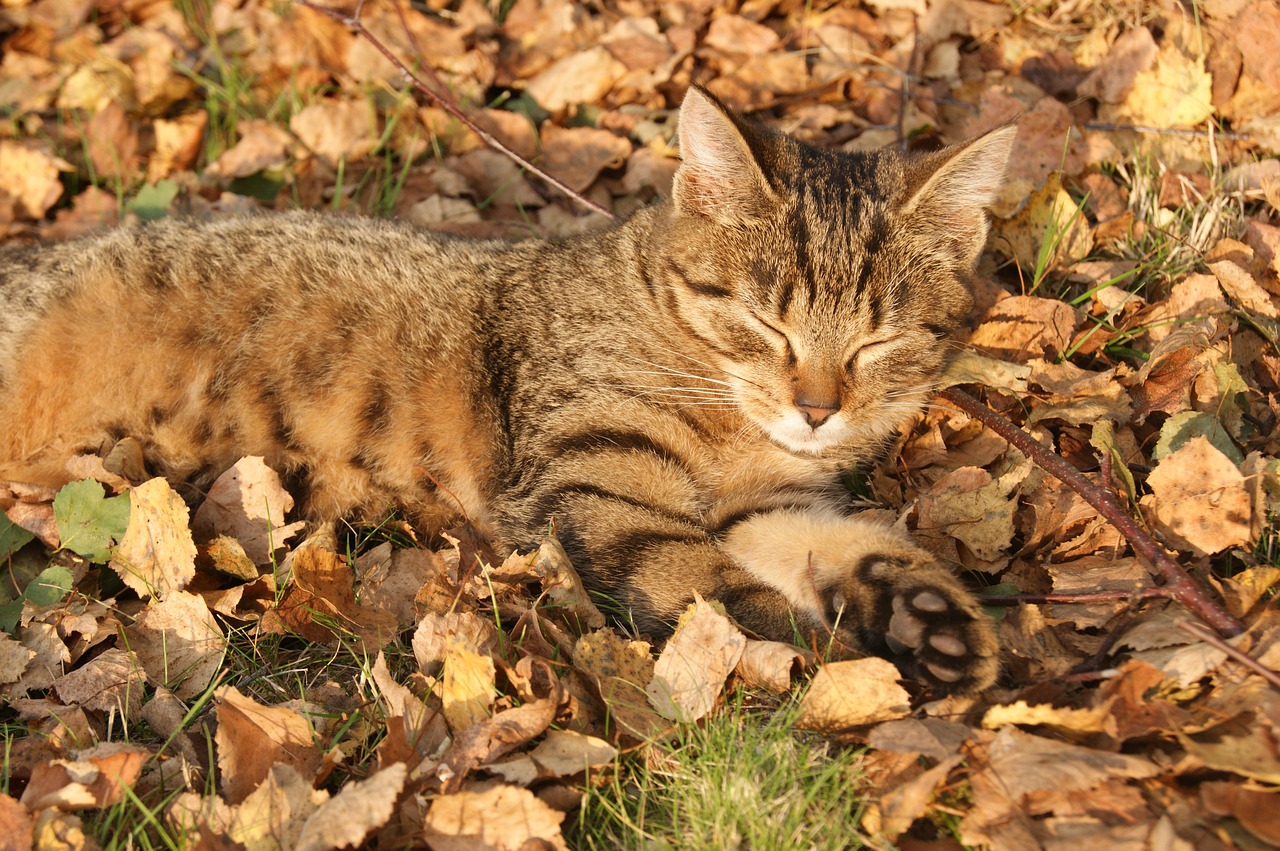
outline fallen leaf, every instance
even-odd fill
[[[219,535],[227,535],[238,540],[251,560],[256,564],[262,565],[270,563],[274,551],[306,526],[301,522],[285,524],[285,515],[293,508],[294,500],[281,485],[279,475],[265,464],[262,456],[247,456],[219,476],[196,512],[191,525],[197,540],[208,541]]]
[[[1280,810],[1280,796],[1274,788],[1258,788],[1220,781],[1209,781],[1200,786],[1200,795],[1207,809],[1215,815],[1233,817],[1247,830],[1258,839],[1272,846],[1280,846],[1280,825],[1275,816]]]
[[[723,613],[695,593],[695,601],[680,621],[673,636],[666,643],[655,665],[653,676],[646,689],[650,703],[659,714],[672,720],[690,722],[702,718],[714,707],[723,690],[725,681],[737,664],[746,646],[746,637]]]
[[[321,762],[321,755],[315,744],[311,725],[298,713],[286,708],[264,706],[245,696],[232,686],[221,686],[214,694],[218,725],[215,739],[223,797],[230,803],[241,803],[265,780],[274,766],[292,767],[303,777],[313,777]]]
[[[448,650],[452,639],[456,637],[462,645],[477,653],[489,654],[498,646],[498,634],[493,622],[472,612],[452,612],[442,615],[428,613],[419,622],[411,643],[420,672],[433,676],[437,675],[448,657]]]
[[[152,596],[162,600],[184,588],[194,576],[196,549],[188,524],[189,512],[187,506],[163,478],[156,478],[131,489],[128,527],[111,557],[110,565],[126,585],[142,597]]]
[[[524,84],[525,91],[543,108],[552,112],[558,112],[574,104],[593,104],[605,96],[613,85],[627,73],[627,67],[613,57],[605,47],[597,46],[580,52],[570,54],[553,63]]]
[[[624,640],[612,630],[602,629],[581,637],[574,645],[573,666],[595,690],[607,711],[613,737],[623,736],[637,743],[653,740],[668,723],[650,707],[646,689],[653,677],[654,662],[648,642]]]
[[[35,767],[20,800],[31,812],[53,806],[66,810],[99,809],[115,805],[126,797],[125,789],[132,787],[141,774],[144,764],[152,755],[147,749],[131,744],[107,742],[76,753],[73,760],[52,760]]]
[[[496,695],[494,680],[495,668],[493,660],[489,655],[478,653],[471,648],[469,640],[464,636],[450,635],[447,641],[443,672],[443,689],[441,695],[446,719],[453,730],[461,731],[490,717]]]
[[[854,660],[827,663],[819,668],[801,702],[795,726],[824,733],[836,733],[850,728],[906,716],[910,710],[909,696],[898,682],[902,675],[893,664],[885,660],[873,657]]]
[[[104,488],[100,483],[90,480],[69,483],[59,491],[53,502],[53,512],[62,546],[95,562],[106,562],[111,555],[114,544],[124,537],[131,518],[129,495],[106,497]]]
[[[342,789],[307,818],[293,847],[297,851],[328,851],[336,848],[357,847],[370,832],[385,825],[391,817],[394,806],[406,782],[408,768],[402,763],[397,763],[377,772],[365,779],[347,783]]]
[[[191,699],[203,692],[221,667],[226,652],[226,638],[202,597],[186,592],[177,592],[162,600],[154,601],[137,616],[133,625],[126,629],[130,644],[153,684],[170,688],[182,699]]]
[[[527,786],[540,779],[568,777],[587,772],[590,768],[608,764],[617,758],[618,751],[603,740],[571,731],[549,730],[543,740],[534,749],[511,760],[484,765],[484,770],[502,777],[510,783]]]
[[[288,161],[289,147],[293,142],[292,137],[275,123],[259,119],[244,119],[237,123],[236,128],[241,137],[233,146],[220,154],[205,170],[205,175],[225,179],[244,178],[267,170],[285,165]]]
[[[780,642],[748,639],[734,671],[748,686],[767,689],[779,693],[790,691],[794,677],[813,664],[815,657],[811,652]]]
[[[116,648],[104,652],[86,664],[56,679],[52,685],[60,700],[66,705],[76,705],[108,715],[119,714],[128,722],[140,716],[145,683],[145,676],[137,659],[132,652]]]
[[[31,851],[33,844],[33,822],[31,814],[18,800],[6,794],[0,794],[0,838],[0,851]]]
[[[61,173],[74,171],[73,167],[62,159],[4,138],[0,143],[0,184],[14,200],[16,214],[35,221],[42,218],[61,196],[64,188],[59,177]]]
[[[531,847],[559,849],[567,849],[559,828],[565,814],[554,810],[527,789],[501,784],[481,784],[474,789],[435,798],[425,816],[423,834],[429,846],[436,849],[491,849],[495,851],[520,851]]]
[[[1193,437],[1181,448],[1164,457],[1148,477],[1148,485],[1152,492],[1139,502],[1171,544],[1199,555],[1213,554],[1249,542],[1251,534],[1251,502],[1244,478],[1236,466],[1204,437]]]
[[[377,145],[372,105],[365,101],[328,98],[314,103],[293,114],[288,127],[307,148],[331,165],[336,165],[341,162],[354,162],[362,159]]]
[[[969,338],[968,343],[998,359],[1017,362],[1023,362],[1032,357],[1044,357],[1064,352],[1074,333],[1078,320],[1075,311],[1061,301],[1030,296],[1015,296],[999,300],[981,319],[978,326]]]

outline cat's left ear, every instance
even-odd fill
[[[694,86],[688,90],[679,112],[678,135],[682,162],[675,175],[673,186],[673,201],[677,210],[683,214],[701,216],[731,225],[740,224],[760,216],[771,206],[774,196],[754,151],[744,132],[747,128],[734,119],[725,106],[704,89]]]
[[[994,202],[1001,187],[1017,129],[1009,123],[972,140],[943,150],[907,165],[908,196],[901,209],[904,214],[919,222],[921,227],[941,242],[955,247],[959,255],[955,259],[962,265],[973,265],[985,244],[988,228],[986,208]]]

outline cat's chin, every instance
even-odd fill
[[[797,414],[794,418],[789,416],[764,426],[765,432],[774,443],[797,455],[820,456],[846,443],[853,434],[848,425],[836,420],[831,421],[816,429],[809,426]]]

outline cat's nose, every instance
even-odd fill
[[[815,429],[819,427],[839,411],[839,407],[831,407],[820,403],[810,404],[802,400],[796,400],[795,405],[804,417],[808,425]]]

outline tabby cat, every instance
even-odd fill
[[[988,231],[984,208],[1000,185],[1014,131],[1008,127],[930,155],[829,153],[745,121],[695,87],[681,106],[678,133],[682,159],[671,197],[615,227],[567,240],[509,243],[449,238],[392,222],[300,213],[197,222],[171,220],[121,229],[80,242],[0,253],[0,479],[61,484],[69,456],[133,435],[157,473],[202,487],[244,454],[262,455],[293,482],[309,518],[328,519],[400,509],[427,531],[465,514],[505,550],[535,546],[552,520],[587,585],[624,606],[640,629],[661,637],[697,592],[720,601],[741,625],[774,640],[837,633],[853,647],[889,646],[921,681],[947,692],[981,690],[997,675],[997,646],[991,625],[952,573],[900,532],[850,514],[840,472],[877,455],[918,412],[945,361],[945,338],[971,306],[966,284]]]

